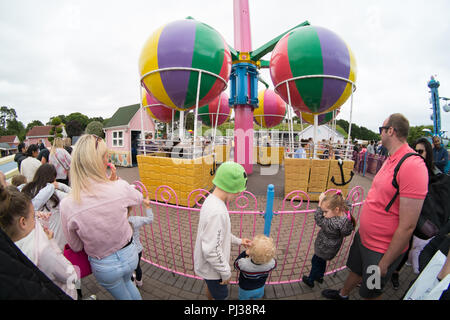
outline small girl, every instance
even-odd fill
[[[311,288],[314,288],[314,280],[322,284],[324,274],[326,270],[326,263],[334,258],[338,252],[343,242],[343,238],[350,235],[355,228],[356,222],[352,215],[350,214],[351,204],[343,198],[342,192],[339,190],[334,194],[328,194],[322,193],[319,198],[319,204],[314,216],[316,223],[321,229],[318,233],[314,246],[315,252],[312,258],[312,263],[310,275],[302,278],[303,282]]]
[[[132,276],[132,281],[136,280],[135,281],[137,287],[142,287],[143,283],[142,278],[142,271],[140,265],[142,255],[143,247],[140,241],[140,229],[143,225],[152,223],[153,219],[153,213],[151,208],[147,207],[146,210],[146,217],[139,216],[135,216],[131,215],[131,211],[132,207],[128,207],[128,220],[133,230],[133,241],[137,248],[139,258],[137,267],[135,270],[135,280]]]
[[[261,234],[254,237],[249,248],[238,256],[234,263],[235,268],[240,271],[239,278],[239,300],[261,299],[264,295],[264,291],[265,283],[270,272],[275,269],[277,264],[274,258],[275,254],[275,247],[273,241],[273,239]]]
[[[39,222],[35,219],[35,212],[31,201],[29,197],[23,193],[19,192],[15,186],[10,186],[6,188],[0,187],[0,226],[15,244],[44,274],[64,291],[68,295],[74,299],[77,299],[76,284],[78,281],[79,277],[73,265],[66,259],[54,240],[52,232],[43,228]]]

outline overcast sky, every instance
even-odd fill
[[[215,28],[234,47],[233,28],[233,0],[166,0],[162,1],[144,0],[115,1],[91,0],[0,0],[0,105],[14,108],[25,126],[34,119],[46,123],[52,116],[80,112],[91,117],[100,116],[107,119],[121,106],[139,103],[139,83],[138,60],[145,41],[158,28],[167,23],[190,16]],[[312,1],[298,0],[249,0],[252,32],[252,48],[256,49],[285,31],[307,20],[313,25],[325,27],[337,33],[352,48],[358,65],[357,88],[354,97],[353,122],[375,131],[389,114],[396,112],[404,113],[412,125],[432,125],[427,83],[432,75],[437,75],[440,96],[450,98],[450,0],[421,1],[379,0],[316,0]],[[441,112],[442,130],[450,130],[450,113]],[[339,118],[350,120],[350,99],[343,107]],[[268,70],[262,70],[261,75],[273,87]],[[270,54],[263,58],[270,60]]]

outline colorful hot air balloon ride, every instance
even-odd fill
[[[352,83],[355,83],[357,70],[355,58],[349,46],[335,33],[325,28],[316,26],[308,26],[295,29],[287,34],[278,42],[273,51],[270,62],[270,74],[276,91],[287,103],[303,112],[318,114],[328,112],[338,108],[343,105],[352,93]],[[289,87],[286,81],[298,77],[307,77],[289,81]]]
[[[197,89],[199,89],[199,107],[206,105],[220,94],[227,86],[231,70],[231,55],[227,44],[221,35],[213,28],[205,24],[192,19],[186,19],[172,22],[161,27],[152,34],[143,47],[139,61],[139,68],[142,84],[151,95],[164,105],[182,111],[195,108],[197,100]],[[199,85],[199,69],[201,72],[200,87]]]
[[[266,89],[259,92],[258,95],[259,107],[254,110],[254,119],[257,124],[265,128],[271,128],[276,126],[281,123],[285,116],[286,110],[285,103],[282,98],[271,89]]]
[[[142,107],[144,107],[149,115],[155,120],[166,123],[170,123],[171,122],[179,119],[180,112],[174,109],[168,107],[162,104],[154,98],[143,89],[142,98]]]
[[[201,120],[204,125],[211,127],[218,126],[224,123],[228,120],[231,113],[231,110],[229,106],[229,97],[227,93],[223,92],[220,96],[215,99],[207,105],[202,107],[198,111],[198,119]]]

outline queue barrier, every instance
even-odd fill
[[[160,201],[150,200],[154,216],[153,223],[141,228],[141,242],[143,246],[142,260],[166,271],[190,278],[201,279],[194,273],[194,251],[200,210],[203,202],[210,193],[204,189],[197,189],[190,192],[187,198],[188,206],[179,205],[177,194],[171,187],[164,185],[157,188],[153,197]],[[269,233],[276,245],[276,252],[277,268],[272,271],[266,283],[269,285],[301,282],[303,274],[309,274],[312,256],[314,252],[314,241],[319,230],[314,221],[314,215],[315,209],[311,208],[311,201],[307,193],[303,191],[293,191],[276,205],[278,210],[273,210],[273,215]],[[230,216],[232,233],[237,236],[251,239],[257,234],[265,234],[265,197],[257,197],[248,191],[244,191],[234,200],[227,204]],[[327,264],[326,275],[333,274],[346,268],[345,264],[355,231],[350,236],[346,237],[337,256]],[[347,198],[353,202],[351,212],[358,224],[361,210],[363,205],[364,190],[358,186],[349,191]],[[238,282],[238,273],[233,267],[234,259],[245,249],[240,246],[232,246],[229,264],[232,270],[232,284]],[[143,183],[137,181],[133,184],[147,196],[148,192]],[[134,215],[146,215],[143,207],[136,207],[132,210]]]

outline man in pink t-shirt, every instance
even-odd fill
[[[393,176],[395,167],[405,154],[416,152],[405,142],[408,136],[409,126],[408,120],[402,114],[393,114],[383,122],[383,126],[379,128],[383,146],[389,151],[389,157],[375,177],[363,207],[360,219],[360,227],[356,234],[348,257],[347,266],[350,271],[343,288],[339,290],[324,290],[321,294],[327,298],[339,300],[348,299],[348,294],[361,282],[360,293],[361,297],[367,299],[381,299],[383,289],[387,281],[402,259],[406,251],[419,217],[425,197],[428,191],[428,173],[424,160],[415,156],[406,159],[401,166],[397,175],[397,180],[399,187],[399,195],[387,213],[385,209],[397,191],[392,184]]]

